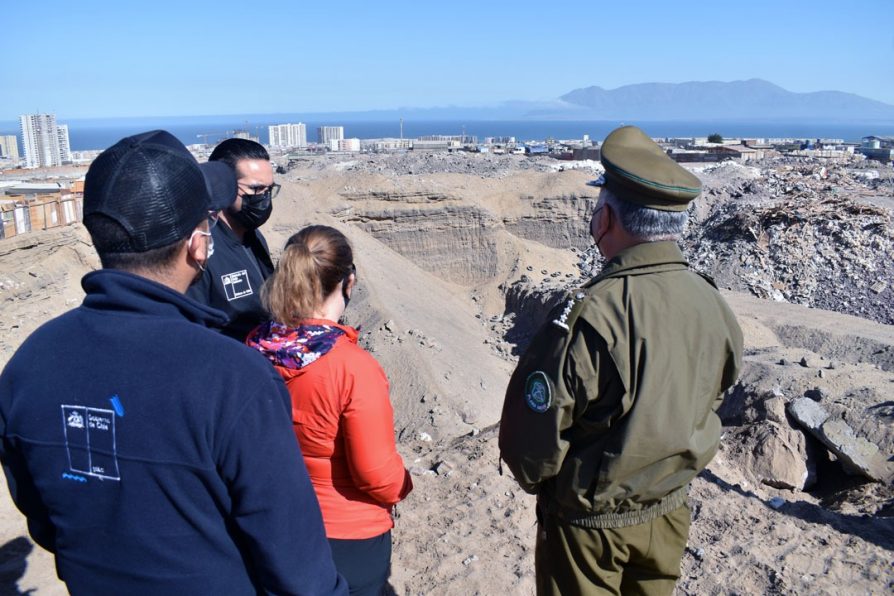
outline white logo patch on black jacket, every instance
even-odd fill
[[[221,276],[221,281],[228,301],[232,301],[253,294],[247,270],[242,270],[225,274]]]

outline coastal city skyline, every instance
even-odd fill
[[[643,82],[729,81],[762,78],[796,93],[835,89],[894,105],[894,33],[886,26],[887,2],[873,0],[846,7],[838,3],[795,0],[784,4],[759,0],[742,7],[693,2],[684,6],[653,2],[627,7],[569,1],[560,10],[541,4],[483,5],[459,2],[444,8],[392,2],[369,4],[349,2],[333,6],[306,6],[274,0],[251,10],[233,2],[157,3],[149,8],[90,0],[76,5],[52,1],[37,6],[17,3],[3,10],[11,35],[9,47],[29,48],[19,59],[5,61],[0,98],[0,121],[11,121],[26,113],[54,113],[60,119],[246,114],[343,112],[448,106],[488,106],[512,100],[551,101],[573,90],[595,84],[607,90]],[[44,36],[40,45],[29,42],[35,21],[48,29],[72,34]],[[272,22],[297,24],[289,35],[270,32]]]

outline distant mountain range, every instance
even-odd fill
[[[737,120],[784,119],[829,119],[837,121],[860,120],[894,120],[894,106],[853,94],[836,91],[821,91],[805,93],[790,92],[772,83],[759,79],[752,79],[744,81],[723,82],[651,83],[629,85],[610,90],[595,86],[576,89],[562,96],[560,100],[570,106],[570,111],[595,119],[690,120],[732,119]]]
[[[843,124],[868,124],[894,126],[894,105],[839,91],[792,92],[762,79],[729,82],[641,83],[610,89],[594,86],[575,89],[553,100],[539,101],[514,100],[483,106],[400,107],[395,109],[331,112],[294,112],[278,114],[240,114],[232,116],[247,122],[303,121],[308,122],[396,122],[400,119],[420,121],[516,121],[539,122],[547,121],[664,122],[778,123]],[[125,118],[113,119],[121,126],[131,123],[139,129],[150,125],[171,126],[179,122],[186,124],[206,122],[213,127],[228,116],[194,116]],[[109,118],[79,119],[78,128],[109,127]],[[18,131],[18,121],[0,122],[0,131]],[[74,120],[62,118],[62,122]]]
[[[330,114],[325,115],[357,120],[394,119],[400,117],[433,120],[461,119],[476,120],[602,120],[635,121],[764,121],[787,120],[835,122],[894,122],[894,106],[849,93],[834,91],[821,91],[805,93],[791,92],[765,80],[751,79],[744,81],[721,82],[651,83],[633,84],[609,90],[596,86],[575,89],[552,101],[508,101],[489,107],[457,107],[411,108]]]

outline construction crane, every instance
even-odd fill
[[[239,138],[259,141],[260,137],[260,130],[263,128],[258,124],[251,128],[249,121],[244,121],[244,125],[241,129],[227,130],[226,134],[228,138]],[[254,132],[252,134],[252,128]]]
[[[219,138],[227,136],[227,133],[213,132],[209,132],[205,133],[198,133],[195,137],[202,139],[204,145],[208,145],[208,137],[214,137]]]

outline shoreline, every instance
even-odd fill
[[[790,120],[747,121],[729,120],[684,121],[610,120],[463,120],[459,119],[427,120],[404,119],[402,129],[404,140],[433,135],[468,135],[482,140],[486,137],[515,137],[519,142],[552,139],[580,139],[587,135],[594,140],[600,140],[613,129],[622,124],[636,124],[654,138],[685,137],[704,137],[717,132],[724,137],[789,139],[797,140],[836,139],[849,143],[858,143],[865,135],[894,136],[894,122],[873,122],[855,121],[838,123]],[[343,125],[345,137],[364,140],[401,138],[401,120],[354,120],[334,118],[327,120],[303,120],[295,114],[266,116],[194,117],[99,119],[58,119],[59,123],[68,124],[72,152],[101,151],[124,137],[144,131],[161,128],[169,131],[187,145],[196,145],[202,140],[214,145],[237,131],[246,131],[268,145],[268,125],[305,122],[308,139],[315,138],[317,127],[327,125]],[[21,136],[16,121],[0,121],[0,135]]]

